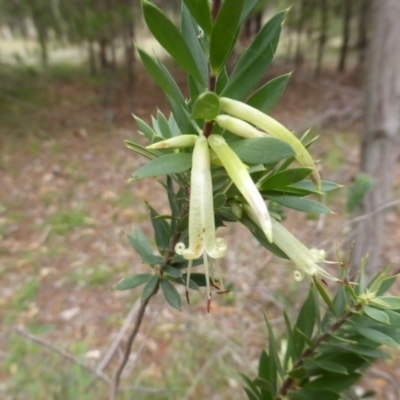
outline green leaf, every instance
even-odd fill
[[[154,208],[152,208],[147,202],[146,204],[149,209],[151,220],[154,232],[155,239],[157,246],[161,253],[168,249],[170,241],[171,231],[170,226],[166,220],[159,218],[158,219],[159,215]]]
[[[385,324],[390,324],[390,320],[388,315],[383,311],[368,306],[364,306],[363,309],[364,313],[374,320]]]
[[[137,123],[139,129],[139,133],[146,137],[151,143],[155,135],[155,133],[151,127],[141,119],[138,117],[134,115],[133,116],[134,118],[136,123]]]
[[[250,96],[246,101],[246,103],[255,108],[267,114],[271,111],[278,101],[283,93],[286,87],[288,81],[291,75],[291,73],[277,77],[268,82]]]
[[[181,23],[182,29],[182,33],[183,37],[186,42],[199,69],[202,78],[202,82],[206,82],[208,78],[208,69],[207,58],[205,53],[201,45],[199,40],[200,30],[198,25],[192,17],[194,15],[190,13],[189,8],[195,6],[196,2],[199,3],[199,0],[192,0],[184,2],[182,5],[182,19]],[[201,3],[207,3],[207,0],[201,0]],[[208,11],[208,18],[211,20],[210,12]],[[205,86],[196,81],[201,87]],[[208,5],[206,5],[208,10]]]
[[[167,18],[165,14],[156,6],[144,0],[142,4],[144,18],[148,27],[153,35],[160,44],[183,69],[205,86],[206,82],[203,80],[195,60],[185,40],[180,32],[173,22]]]
[[[329,295],[321,284],[318,280],[319,279],[314,279],[313,282],[315,286],[321,297],[325,303],[328,307],[328,308],[331,312],[331,313],[337,317],[336,311],[333,303]]]
[[[300,368],[293,369],[288,372],[288,375],[293,378],[296,379],[302,380],[303,379],[307,376],[307,370],[303,367],[298,367]]]
[[[247,19],[254,8],[259,2],[259,0],[245,0],[240,18],[239,26],[240,25],[245,21],[243,20]]]
[[[254,381],[254,385],[255,385],[258,387],[265,393],[263,399],[267,399],[266,398],[268,395],[269,394],[275,397],[276,391],[269,382],[264,379],[260,378],[256,378]]]
[[[147,283],[144,288],[141,295],[141,298],[143,301],[149,298],[154,292],[158,284],[159,280],[159,276],[160,275],[156,274],[151,277],[151,278]]]
[[[275,244],[271,243],[266,239],[265,234],[258,225],[251,220],[247,215],[243,213],[242,217],[239,221],[250,230],[254,237],[258,240],[260,244],[272,253],[277,256],[286,259],[288,259],[287,255],[278,247]]]
[[[264,164],[279,161],[283,159],[294,155],[294,151],[290,145],[285,142],[275,138],[266,137],[264,138],[255,138],[239,140],[228,144],[243,162],[251,164]]]
[[[196,21],[198,25],[202,28],[206,36],[211,37],[212,28],[211,11],[209,7],[209,3],[208,0],[183,0],[187,8],[189,9],[190,13]]]
[[[127,140],[125,140],[126,147],[138,154],[150,160],[154,158],[156,155],[156,153],[152,151],[147,150],[146,148],[137,143]]]
[[[172,77],[166,69],[161,67],[164,66],[156,59],[147,54],[146,52],[137,46],[136,46],[139,56],[147,71],[164,92],[174,99],[175,102],[185,108],[187,108],[186,103],[182,94],[178,86]]]
[[[384,311],[389,318],[390,325],[394,327],[392,328],[400,328],[400,315],[398,312],[389,310]]]
[[[330,373],[329,375],[325,375],[307,383],[302,387],[307,391],[311,389],[320,391],[328,388],[333,392],[339,393],[348,388],[358,381],[362,375],[359,373],[354,373],[347,375]],[[330,397],[324,397],[312,398],[310,399],[325,399]],[[341,396],[334,398],[337,399]]]
[[[266,177],[258,186],[261,190],[265,190],[278,188],[287,186],[302,180],[310,174],[313,170],[313,168],[305,167],[296,168],[290,169],[272,174]]]
[[[145,263],[152,265],[162,265],[166,262],[165,261],[162,257],[151,254],[147,254],[143,256],[142,257],[142,262]]]
[[[312,289],[311,289],[306,300],[300,310],[298,316],[296,323],[293,329],[293,335],[294,353],[296,356],[296,358],[300,357],[305,345],[304,335],[311,340],[314,327],[316,320],[316,314],[315,297]],[[299,331],[302,333],[300,335]]]
[[[313,213],[333,213],[330,209],[324,205],[315,201],[308,199],[291,196],[268,196],[268,200],[269,199],[288,208],[294,209],[299,211]]]
[[[214,92],[207,91],[199,95],[193,106],[192,113],[192,118],[197,119],[203,119],[209,121],[215,119],[218,115],[220,111],[219,98]]]
[[[381,296],[371,300],[371,304],[379,308],[393,310],[399,310],[400,308],[400,297],[390,296]]]
[[[314,365],[324,370],[335,373],[341,374],[348,375],[348,372],[344,365],[329,361],[319,360],[310,359],[309,361]]]
[[[132,174],[131,179],[139,179],[147,177],[151,177],[161,175],[167,175],[181,173],[186,171],[190,169],[192,164],[192,154],[186,153],[174,153],[170,154],[167,154],[153,160],[141,167],[136,172]]]
[[[218,209],[223,207],[225,205],[227,198],[227,196],[223,193],[218,193],[217,195],[213,197],[213,201],[214,209]]]
[[[371,358],[388,358],[389,356],[381,350],[355,344],[348,344],[335,342],[335,343],[330,342],[325,344],[320,347],[320,351],[330,353],[339,352],[343,351],[356,355]]]
[[[152,251],[151,246],[145,235],[139,227],[134,227],[133,231],[133,235],[129,235],[129,234],[126,235],[129,243],[142,257],[149,255],[152,255]]]
[[[157,112],[157,120],[158,126],[160,130],[161,134],[163,138],[167,139],[172,137],[172,132],[171,132],[169,124],[166,118],[163,113],[159,110]]]
[[[167,280],[162,278],[161,283],[161,287],[164,295],[168,303],[174,308],[180,311],[181,309],[181,300],[180,296],[178,292],[172,284]]]
[[[246,393],[248,396],[250,400],[256,399],[255,400],[261,399],[261,395],[260,392],[257,387],[250,378],[249,378],[245,375],[241,373],[240,374],[240,375],[247,385],[249,389],[245,388]]]
[[[176,278],[180,278],[182,275],[182,273],[180,269],[172,267],[173,266],[167,265],[163,267],[163,272],[164,272],[170,276]]]
[[[132,289],[137,287],[149,281],[149,279],[154,275],[146,273],[141,273],[143,274],[138,274],[126,277],[122,279],[116,284],[113,287],[114,289],[119,290],[123,290]]]
[[[358,324],[354,326],[355,330],[361,335],[374,342],[377,343],[398,349],[400,348],[399,344],[393,339],[389,336],[377,330],[370,328],[362,326],[359,326]]]
[[[316,191],[315,192],[315,187],[314,183],[310,180],[306,180],[297,183],[291,186],[293,187],[305,190],[307,190],[314,193],[320,193]],[[321,191],[322,193],[326,193],[337,189],[342,187],[344,186],[328,181],[321,181]]]
[[[213,76],[217,76],[219,71],[223,67],[231,52],[236,39],[239,26],[239,19],[243,8],[244,0],[225,0],[222,5],[215,20],[211,34],[210,41],[209,60],[211,71]]]
[[[288,393],[288,399],[293,400],[339,400],[341,396],[333,391],[327,389],[311,390],[300,389],[298,390],[290,390]]]
[[[261,79],[272,60],[276,51],[281,29],[281,25],[287,11],[283,11],[274,16],[260,31],[252,43],[243,54],[236,65],[231,75],[228,83],[221,95],[222,96],[240,100],[244,98],[258,83]]]

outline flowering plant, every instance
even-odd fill
[[[335,183],[321,180],[317,167],[310,152],[306,134],[300,139],[268,114],[283,93],[290,74],[282,75],[258,87],[275,53],[287,10],[278,13],[266,24],[244,52],[230,74],[226,66],[242,24],[258,1],[254,0],[214,0],[211,6],[208,0],[183,0],[182,5],[180,30],[155,4],[142,0],[143,16],[152,34],[187,75],[190,98],[185,97],[161,60],[137,48],[141,61],[155,81],[165,93],[172,112],[167,117],[159,111],[151,125],[135,116],[140,132],[148,142],[146,146],[127,140],[128,147],[150,161],[133,173],[132,180],[159,176],[172,212],[168,215],[160,215],[149,206],[158,254],[154,254],[149,241],[137,226],[128,240],[152,271],[126,277],[114,286],[119,290],[131,289],[144,285],[141,296],[145,305],[161,289],[166,301],[174,308],[181,309],[181,297],[175,285],[186,285],[186,296],[189,303],[189,289],[197,290],[206,286],[207,312],[211,310],[211,287],[216,288],[218,293],[226,293],[219,261],[229,250],[226,240],[215,232],[227,222],[239,223],[247,227],[260,244],[275,255],[293,261],[295,279],[307,277],[312,284],[309,295],[301,309],[294,327],[286,317],[285,350],[280,351],[268,319],[269,350],[261,353],[258,376],[254,380],[244,377],[248,399],[338,399],[360,376],[360,371],[383,354],[376,348],[381,344],[398,347],[395,327],[400,327],[400,302],[398,298],[383,295],[394,281],[387,270],[376,276],[368,286],[362,272],[357,282],[349,282],[346,269],[341,262],[337,278],[318,265],[321,251],[311,251],[282,225],[284,207],[308,213],[331,213],[327,206],[307,196],[318,196],[340,187]],[[337,292],[333,300],[324,288],[327,279],[337,283]],[[192,273],[192,269],[204,264],[203,273]],[[327,311],[322,316],[319,305],[321,299]],[[280,212],[268,205],[280,205]],[[214,265],[217,272],[216,276],[212,273]],[[358,362],[349,363],[349,357]]]

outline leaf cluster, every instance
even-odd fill
[[[337,400],[346,397],[352,386],[375,360],[390,357],[388,353],[380,349],[381,345],[396,349],[400,349],[400,297],[385,295],[397,278],[389,275],[389,269],[385,268],[366,285],[363,271],[355,285],[350,284],[338,286],[333,298],[316,279],[300,309],[295,324],[291,325],[290,319],[285,312],[285,330],[281,346],[275,338],[269,322],[266,317],[269,340],[268,351],[262,350],[259,361],[258,376],[254,379],[243,376],[247,386],[245,390],[249,400],[269,400],[280,399],[301,400],[328,399]],[[326,308],[322,312],[321,302]]]

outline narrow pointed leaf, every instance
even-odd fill
[[[138,179],[155,176],[162,175],[166,175],[180,173],[187,171],[191,168],[192,160],[192,154],[184,153],[173,153],[164,155],[151,161],[140,168],[132,174],[131,179]]]
[[[159,281],[159,276],[160,275],[156,274],[151,277],[151,278],[147,283],[144,288],[141,295],[141,298],[143,301],[150,297],[154,292],[156,288]]]
[[[172,284],[167,280],[162,278],[161,283],[161,287],[164,295],[168,303],[174,308],[180,311],[181,309],[181,300],[180,296],[178,292]]]
[[[279,100],[285,89],[291,74],[286,74],[273,79],[268,82],[250,96],[246,101],[246,103],[256,108],[265,113],[269,113],[273,108]]]
[[[135,288],[149,281],[152,276],[152,274],[144,273],[142,274],[138,274],[126,277],[122,279],[116,284],[113,287],[114,289],[119,290],[126,290]]]
[[[380,308],[394,310],[399,310],[400,308],[400,297],[390,296],[382,296],[374,299],[370,302]]]
[[[334,315],[337,317],[336,311],[333,303],[329,295],[321,284],[318,280],[319,279],[314,279],[313,281],[316,288],[321,297],[325,303],[328,307],[328,308],[332,313]]]
[[[133,116],[137,124],[139,129],[139,133],[140,133],[146,137],[151,143],[155,134],[155,133],[151,127],[141,119],[138,117],[134,115]]]
[[[162,90],[170,96],[179,104],[184,107],[187,107],[183,96],[178,86],[172,77],[165,69],[161,68],[161,63],[156,59],[152,57],[143,50],[137,46],[138,53],[142,62],[149,73]]]
[[[388,315],[385,312],[372,307],[366,306],[363,309],[364,313],[374,320],[380,322],[384,324],[390,324],[390,319]]]
[[[348,375],[348,372],[346,368],[342,365],[334,362],[322,360],[318,361],[311,359],[310,362],[314,365],[324,370],[335,373],[346,375]]]
[[[143,14],[147,25],[153,35],[161,45],[182,68],[200,82],[205,85],[195,60],[188,46],[181,33],[172,21],[157,7],[147,1],[143,1]]]
[[[225,0],[223,3],[215,21],[213,27],[210,40],[210,48],[209,61],[212,73],[215,77],[223,66],[231,53],[234,44],[236,40],[240,16],[243,8],[244,0]]]
[[[197,3],[207,3],[207,0],[190,0],[183,3],[182,6],[182,20],[181,24],[182,28],[182,35],[187,44],[190,51],[198,67],[203,83],[207,81],[208,77],[208,69],[207,58],[205,53],[200,43],[199,38],[201,34],[200,30],[199,25],[192,17],[196,17],[190,13],[188,5],[194,5]],[[211,22],[210,12],[208,11],[208,17]],[[199,84],[201,87],[205,87],[196,80],[195,82]],[[208,10],[208,4],[206,4],[207,10]]]
[[[231,75],[228,83],[221,95],[234,99],[241,100],[258,84],[272,60],[275,54],[280,34],[282,22],[287,12],[283,11],[273,17],[260,31],[252,43],[243,54],[236,65]]]
[[[371,328],[355,325],[355,329],[359,334],[376,343],[377,343],[398,349],[400,348],[399,344],[392,338],[389,336],[377,330]]]
[[[255,138],[239,140],[228,144],[235,152],[243,162],[253,164],[264,164],[279,161],[285,158],[290,157],[294,154],[292,147],[288,144],[278,139],[267,137],[263,138]]]
[[[134,227],[133,231],[133,235],[127,234],[127,238],[130,245],[143,257],[147,255],[152,255],[152,251],[151,246],[149,242],[144,234],[139,227]]]
[[[267,177],[258,185],[261,190],[275,189],[281,187],[281,188],[286,186],[291,185],[304,179],[314,170],[308,167],[301,167],[297,168],[289,169],[284,171],[278,172]]]
[[[289,208],[304,212],[317,213],[333,213],[330,209],[324,205],[315,201],[308,199],[291,196],[268,196],[269,199],[286,207]]]
[[[212,27],[211,12],[208,0],[183,0],[190,13],[196,21],[198,25],[202,28],[207,37],[211,36]]]

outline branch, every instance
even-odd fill
[[[355,305],[355,311],[348,311],[337,321],[333,324],[322,334],[314,341],[314,345],[312,348],[308,348],[302,353],[297,362],[293,366],[292,371],[302,366],[309,357],[314,353],[315,349],[325,341],[329,336],[340,328],[355,312],[361,308],[361,304]],[[293,383],[294,379],[289,376],[283,383],[279,393],[281,396],[285,396],[290,389]]]
[[[98,378],[102,379],[105,382],[110,385],[112,380],[105,374],[101,371],[96,370],[96,369],[89,366],[71,354],[63,350],[58,348],[51,344],[29,333],[20,327],[15,327],[14,331],[20,335],[41,346],[56,353],[72,363],[76,364],[89,372],[93,374]]]
[[[157,292],[159,288],[159,284],[158,284],[151,295],[144,301],[142,303],[139,309],[135,322],[135,326],[128,339],[128,342],[125,350],[123,359],[118,367],[114,376],[111,388],[110,396],[110,400],[114,400],[117,398],[118,390],[119,385],[122,373],[125,367],[130,355],[132,345],[141,325],[147,306],[151,299]]]

